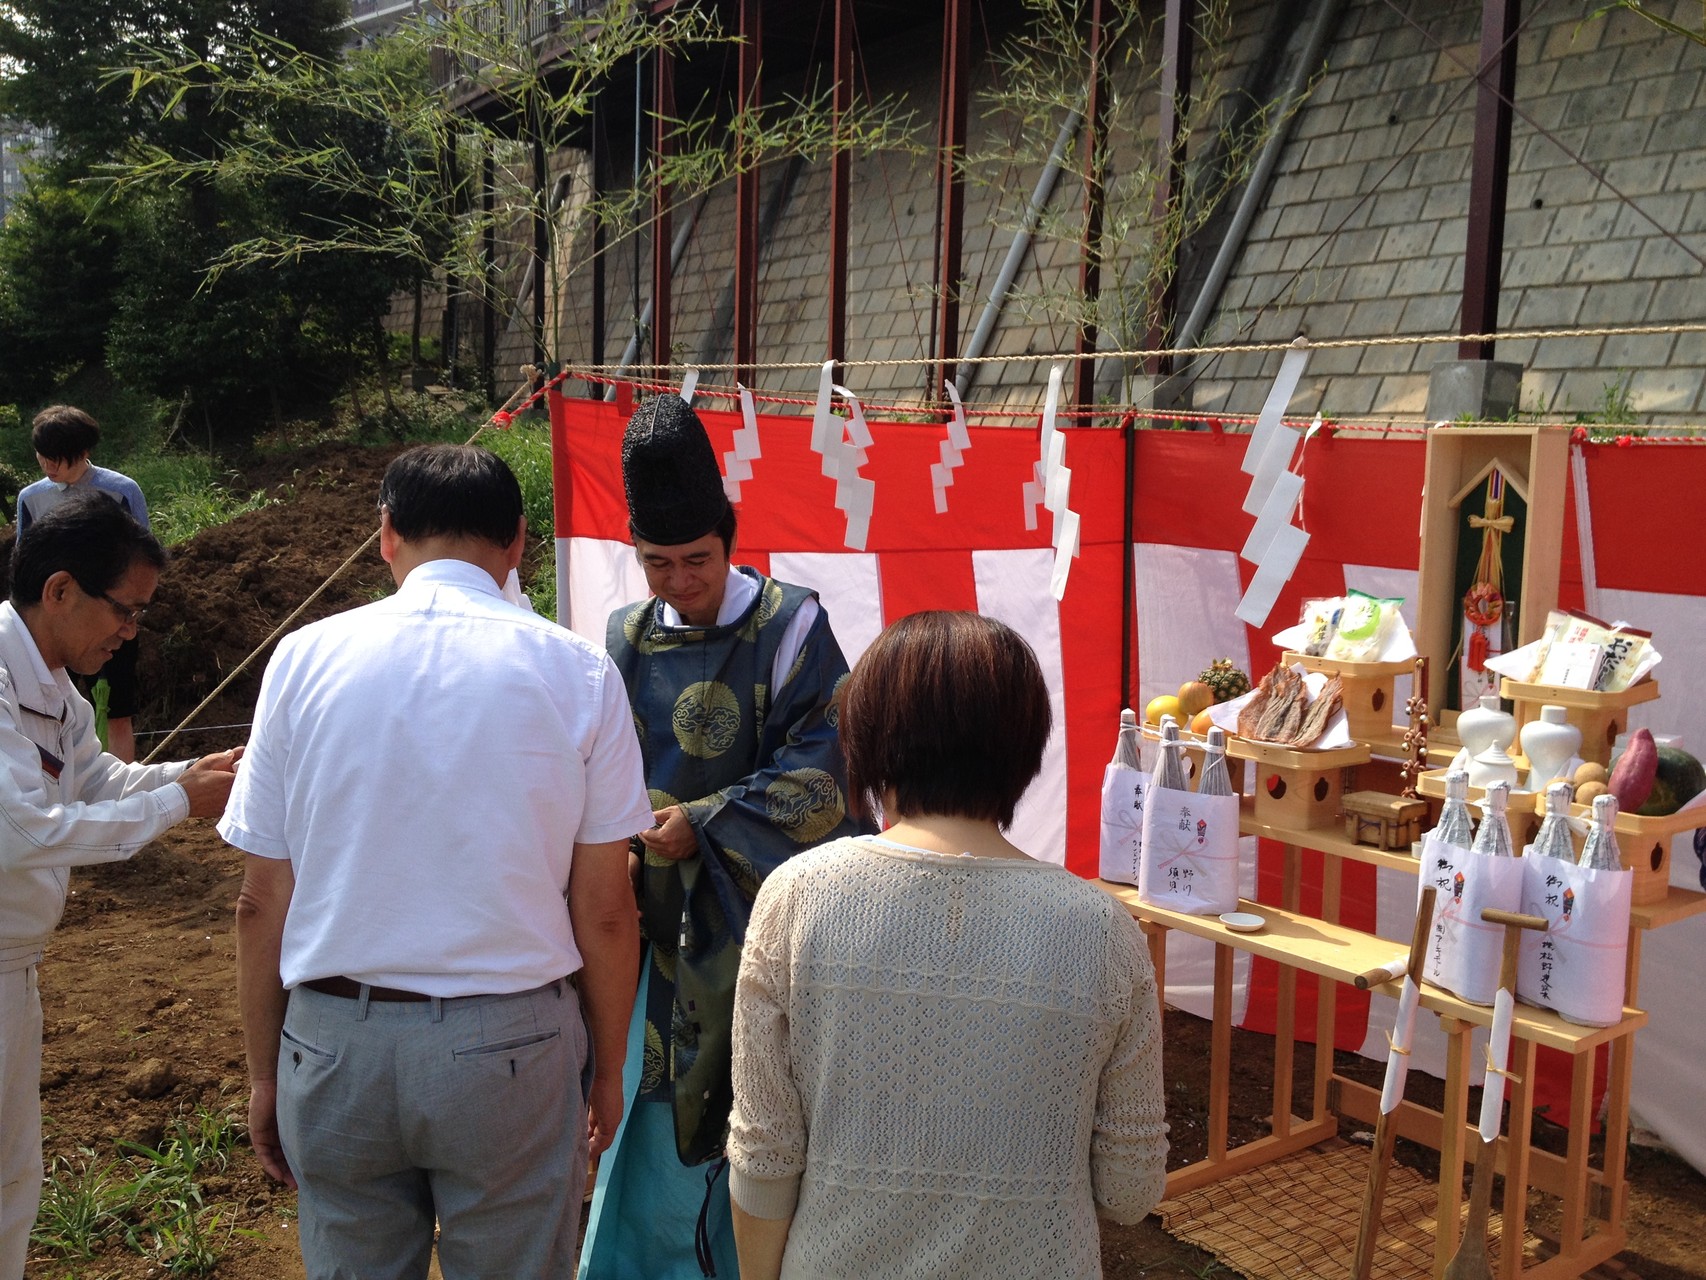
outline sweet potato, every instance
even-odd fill
[[[1632,813],[1646,802],[1653,789],[1657,774],[1658,756],[1656,744],[1650,732],[1643,727],[1631,735],[1628,745],[1614,763],[1607,784],[1608,791],[1617,799],[1620,812]]]

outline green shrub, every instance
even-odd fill
[[[556,618],[557,595],[551,442],[548,424],[521,418],[508,430],[489,429],[481,433],[476,441],[504,459],[516,474],[521,488],[531,547],[521,569],[525,589],[535,610],[548,618]]]

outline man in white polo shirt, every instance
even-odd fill
[[[621,1080],[638,963],[637,925],[627,867],[628,837],[653,822],[624,685],[607,656],[571,633],[501,598],[500,586],[521,558],[525,524],[519,485],[502,460],[474,446],[432,445],[406,451],[389,466],[380,489],[380,550],[400,588],[394,596],[304,628],[282,642],[264,677],[247,757],[219,831],[249,855],[238,907],[238,974],[251,1085],[250,1134],[265,1169],[299,1188],[300,1239],[307,1276],[425,1277],[438,1223],[441,1269],[451,1277],[551,1277],[571,1275],[588,1153],[606,1147],[622,1114]]]

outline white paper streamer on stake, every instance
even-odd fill
[[[754,399],[750,390],[737,383],[743,426],[733,434],[733,448],[723,455],[724,465],[723,485],[730,502],[740,502],[740,483],[752,478],[751,461],[758,459],[761,455]]]
[[[1396,1110],[1404,1095],[1411,1046],[1413,1041],[1419,995],[1418,983],[1405,972],[1391,1039],[1391,1051],[1380,1104],[1381,1114],[1387,1115]]]
[[[1484,1077],[1479,1129],[1482,1140],[1487,1143],[1497,1142],[1500,1132],[1512,1023],[1514,1016],[1514,994],[1501,987],[1495,996],[1494,1014],[1487,1047],[1488,1066]]]
[[[1294,340],[1282,359],[1282,364],[1252,431],[1251,438],[1241,467],[1246,473],[1255,474],[1259,462],[1267,445],[1267,438],[1273,430],[1281,425],[1281,420],[1308,362],[1309,350],[1307,339],[1301,336]]]
[[[1289,524],[1277,531],[1234,614],[1250,626],[1258,627],[1264,625],[1280,591],[1289,580],[1309,540],[1309,535]]]
[[[953,413],[948,424],[948,435],[939,445],[939,461],[930,466],[935,509],[938,515],[947,511],[947,487],[953,483],[952,470],[962,465],[964,452],[971,446],[963,404],[957,388],[952,380],[944,380],[944,387],[953,405]],[[1030,512],[1031,523],[1029,527],[1035,528],[1034,506]]]
[[[691,407],[699,375],[697,368],[689,368],[684,376],[679,393],[680,398]]]
[[[1276,480],[1240,553],[1240,558],[1252,564],[1259,564],[1273,539],[1280,529],[1289,525],[1300,498],[1304,481],[1301,475],[1287,470]]]

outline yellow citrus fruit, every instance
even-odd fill
[[[1212,687],[1200,681],[1191,681],[1182,685],[1177,696],[1187,718],[1193,717],[1215,703],[1215,694]]]
[[[1185,714],[1178,698],[1173,695],[1162,695],[1151,700],[1147,705],[1145,711],[1145,721],[1151,724],[1159,725],[1163,715],[1171,715],[1183,725],[1189,718]]]

